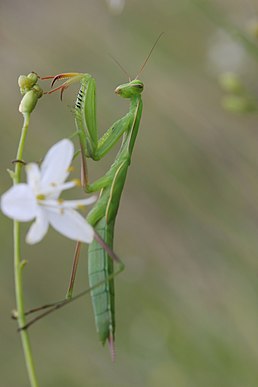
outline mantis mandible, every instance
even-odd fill
[[[65,89],[74,83],[80,82],[80,88],[74,108],[76,129],[79,137],[82,165],[82,185],[87,193],[100,192],[98,200],[87,216],[88,222],[94,227],[96,234],[101,238],[96,238],[90,245],[88,251],[88,262],[89,282],[97,332],[103,345],[108,341],[112,357],[114,356],[115,320],[114,287],[114,276],[123,270],[124,266],[120,259],[115,255],[110,253],[113,249],[113,239],[115,223],[120,201],[132,155],[138,131],[142,113],[142,101],[141,94],[144,88],[143,82],[137,78],[143,69],[162,34],[160,34],[154,44],[135,79],[119,86],[114,90],[117,95],[130,100],[129,112],[117,121],[99,138],[96,120],[96,81],[90,74],[74,73],[65,73],[59,74],[54,77],[46,77],[41,79],[53,79],[52,87],[57,80],[67,79],[62,85],[50,91],[50,94],[61,89],[61,99]],[[94,182],[89,184],[86,163],[86,158],[90,158],[96,161],[102,159],[118,141],[123,137],[121,146],[113,163],[105,175]],[[70,283],[67,302],[59,303],[60,307],[79,296],[71,299],[81,242],[77,242],[75,257]],[[119,269],[114,273],[114,260],[119,263]],[[45,306],[50,308],[54,304]]]

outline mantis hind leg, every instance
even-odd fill
[[[90,287],[78,294],[71,298],[67,299],[67,298],[62,300],[50,303],[39,307],[33,308],[26,312],[25,315],[29,315],[45,310],[45,311],[40,314],[29,321],[23,326],[17,330],[20,331],[28,328],[35,323],[40,320],[44,317],[76,300],[89,293],[94,289],[102,285],[107,281],[111,281],[113,279],[124,270],[125,266],[121,259],[117,256],[109,246],[107,246],[100,236],[96,233],[95,238],[100,245],[104,248],[106,248],[109,255],[113,261],[118,262],[119,266],[117,270],[109,275],[104,281],[97,283],[92,287]],[[15,311],[12,312],[12,318],[16,319],[17,317]]]

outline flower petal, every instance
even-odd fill
[[[97,197],[95,196],[91,196],[91,197],[83,199],[73,200],[66,200],[60,203],[62,204],[59,204],[65,208],[71,208],[78,209],[85,206],[89,205],[93,203],[97,200]]]
[[[1,208],[4,214],[13,219],[20,221],[29,221],[36,217],[37,211],[37,204],[35,196],[31,188],[28,184],[18,184],[9,189],[7,192],[2,195],[1,202]]]
[[[41,175],[39,167],[36,163],[30,163],[26,165],[27,182],[29,186],[30,186],[34,193],[39,193],[40,191],[40,185]]]
[[[53,228],[70,239],[87,243],[92,243],[94,236],[94,231],[91,225],[87,223],[87,221],[78,213],[72,209],[65,209],[61,210],[55,209],[47,209],[49,223],[51,224]]]
[[[69,170],[68,170],[72,160],[74,152],[74,147],[72,142],[67,139],[63,139],[54,145],[50,148],[45,157],[41,167],[41,181],[42,187],[46,188],[48,186],[59,185],[65,181],[69,174]]]
[[[95,202],[98,198],[95,196],[91,196],[91,197],[83,199],[73,200],[46,200],[39,201],[40,205],[41,205],[45,208],[55,208],[60,210],[67,209],[78,209],[91,204]]]
[[[26,236],[26,242],[29,244],[34,244],[42,240],[43,238],[47,232],[49,223],[48,222],[47,215],[39,206],[37,216],[35,221],[31,226]]]
[[[42,188],[40,193],[45,196],[56,200],[62,191],[78,186],[78,179],[77,181],[76,179],[69,182],[63,183],[64,184],[46,186]]]

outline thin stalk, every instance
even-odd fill
[[[72,298],[74,285],[77,269],[79,261],[80,252],[81,248],[81,242],[78,241],[76,244],[75,252],[74,254],[73,265],[69,283],[69,287],[66,295],[66,299],[70,299]]]
[[[21,255],[20,230],[20,223],[14,220],[14,226],[13,230],[14,236],[14,270],[15,286],[15,290],[17,313],[18,317],[17,319],[19,328],[25,325],[26,323],[24,307],[24,299],[23,290],[22,271],[24,266],[26,262],[22,260]],[[21,338],[25,361],[30,382],[31,387],[39,387],[36,377],[35,370],[29,337],[27,330],[21,330],[20,332]],[[24,122],[21,135],[16,158],[17,160],[15,168],[15,172],[13,177],[13,181],[14,185],[19,184],[21,180],[21,175],[22,163],[18,160],[22,160],[25,141],[28,129],[30,118],[30,113],[24,113]]]

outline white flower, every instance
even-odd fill
[[[60,233],[71,239],[89,243],[93,242],[94,234],[94,230],[80,214],[75,210],[81,207],[93,203],[96,199],[95,197],[79,200],[73,200],[65,201],[59,198],[62,191],[73,187],[77,185],[77,181],[65,182],[69,174],[69,168],[73,157],[74,151],[73,143],[69,139],[64,139],[52,146],[47,153],[43,162],[40,168],[37,164],[31,163],[26,166],[27,184],[24,183],[15,185],[2,195],[1,202],[1,208],[4,214],[11,218],[21,222],[35,220],[31,226],[26,237],[26,243],[33,244],[41,241],[47,232],[49,224]]]

